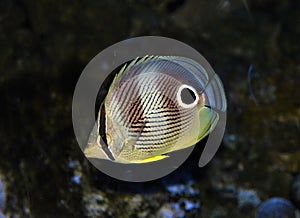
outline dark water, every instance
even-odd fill
[[[240,0],[230,1],[222,0],[204,1],[190,0],[138,1],[134,0],[122,1],[65,1],[55,2],[48,0],[41,1],[1,0],[0,6],[0,176],[5,188],[5,204],[0,209],[8,217],[167,217],[171,214],[176,217],[253,217],[260,202],[275,196],[290,200],[295,206],[299,205],[300,197],[295,187],[297,175],[300,171],[300,91],[300,26],[300,1]],[[112,44],[127,38],[143,35],[157,35],[169,37],[185,42],[196,49],[206,57],[223,81],[228,101],[228,122],[223,144],[211,163],[202,169],[197,167],[197,155],[193,154],[181,168],[165,178],[151,182],[134,184],[115,180],[99,172],[85,159],[74,137],[71,116],[71,105],[74,88],[84,66],[99,52]]]

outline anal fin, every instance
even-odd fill
[[[155,156],[139,160],[129,161],[132,163],[146,163],[160,160],[164,159],[170,156],[166,155],[157,155]]]

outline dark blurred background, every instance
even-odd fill
[[[50,217],[102,217],[133,218],[137,217],[154,218],[207,217],[211,218],[236,217],[274,217],[274,212],[281,217],[295,217],[295,210],[300,208],[300,130],[300,1],[262,0],[112,0],[65,1],[0,0],[0,195],[0,217]],[[121,40],[143,35],[156,35],[174,38],[188,44],[198,50],[211,64],[223,81],[228,101],[228,119],[226,131],[222,145],[215,157],[208,165],[201,169],[197,167],[199,154],[194,154],[177,170],[164,178],[146,183],[133,183],[117,181],[100,172],[89,163],[78,146],[72,129],[71,108],[73,92],[78,78],[87,63],[103,49]]]

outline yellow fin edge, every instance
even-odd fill
[[[154,157],[147,158],[140,160],[129,161],[132,163],[145,163],[152,162],[164,159],[170,156],[166,155],[158,155],[156,156],[152,156]]]

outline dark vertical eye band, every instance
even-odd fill
[[[105,104],[102,104],[101,109],[99,116],[100,116],[99,123],[99,134],[102,139],[104,143],[105,144],[101,144],[103,150],[106,154],[111,160],[115,160],[115,159],[112,154],[108,147],[106,133],[106,119],[105,108]]]
[[[106,126],[105,111],[105,104],[102,104],[100,114],[100,120],[99,118],[100,123],[98,124],[100,124],[99,129],[99,134],[106,146],[107,147],[108,147],[107,143],[106,132]]]

